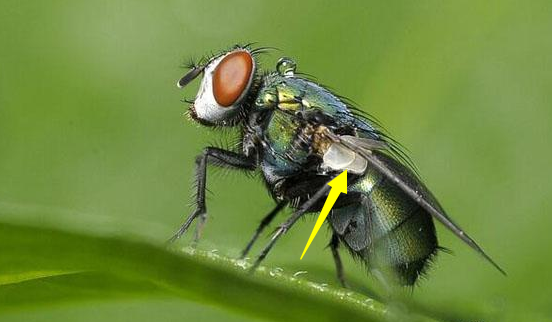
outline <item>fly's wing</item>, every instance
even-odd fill
[[[497,269],[503,274],[506,275],[505,271],[492,260],[475,241],[471,238],[455,223],[446,214],[435,198],[414,174],[409,169],[398,162],[388,155],[371,148],[373,141],[357,138],[353,139],[335,134],[330,131],[324,132],[333,142],[328,150],[329,151],[333,149],[343,151],[335,157],[331,164],[345,163],[349,160],[353,160],[344,169],[355,162],[356,158],[360,157],[366,161],[367,165],[375,169],[392,182],[420,205],[422,208],[439,221],[470,247],[479,253]]]
[[[367,169],[367,160],[354,151],[341,144],[331,144],[323,156],[323,166],[332,169],[345,169],[354,174],[361,174]],[[379,149],[385,149],[388,147],[386,142],[367,138],[360,138],[348,135],[340,136],[341,140],[364,149],[370,150]]]

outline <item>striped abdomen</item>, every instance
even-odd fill
[[[334,230],[338,235],[341,242],[355,254],[368,264],[371,270],[378,270],[385,275],[395,277],[399,284],[408,285],[414,284],[419,275],[423,273],[428,263],[438,248],[434,224],[431,216],[412,199],[390,181],[374,170],[369,168],[365,174],[356,183],[349,187],[349,195],[353,193],[358,194],[358,201],[334,210],[328,218]],[[387,164],[392,168],[405,180],[409,181],[416,180],[417,186],[427,191],[411,171],[391,158],[383,156]],[[431,198],[433,203],[440,208],[435,199]]]

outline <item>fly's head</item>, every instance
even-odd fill
[[[191,70],[178,81],[177,86],[182,88],[200,75],[203,75],[199,89],[194,100],[191,104],[189,111],[190,116],[196,121],[206,126],[217,126],[234,125],[239,119],[240,115],[249,99],[255,91],[255,85],[257,66],[255,59],[256,51],[246,47],[237,46],[232,49],[216,55],[208,59],[204,63],[191,66]]]

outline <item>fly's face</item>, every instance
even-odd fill
[[[203,77],[197,94],[195,99],[190,107],[190,114],[193,119],[204,125],[227,125],[239,115],[243,103],[251,89],[254,78],[256,68],[256,64],[251,52],[244,48],[237,48],[233,50],[216,56],[208,60],[206,64],[198,66],[194,66],[185,76],[180,79],[177,85],[182,88],[202,73]]]

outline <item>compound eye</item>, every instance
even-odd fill
[[[253,67],[253,60],[250,54],[245,51],[236,51],[223,58],[215,69],[213,79],[213,94],[216,101],[221,107],[228,107],[234,104],[242,95],[248,86],[252,75]]]

